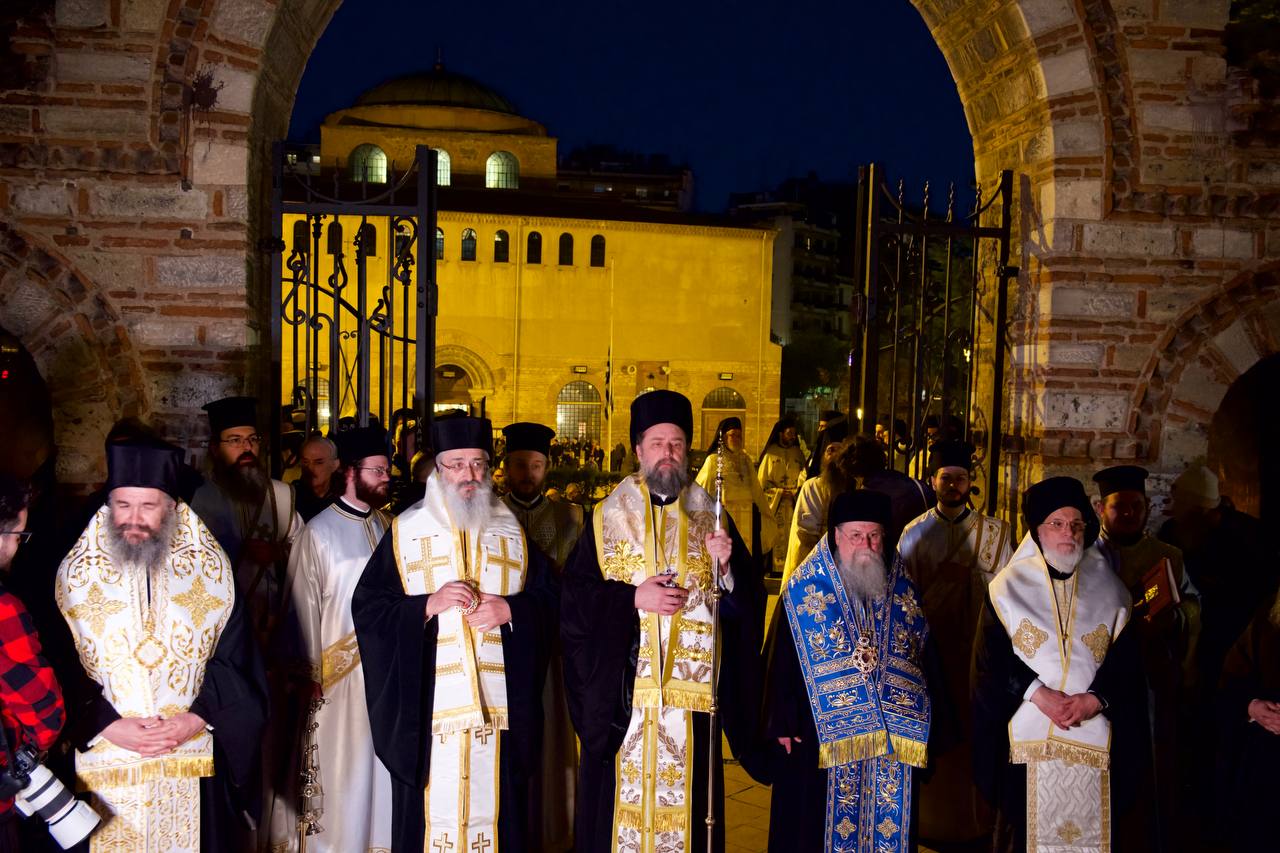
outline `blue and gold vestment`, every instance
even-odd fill
[[[896,563],[888,576],[889,597],[867,609],[866,622],[875,662],[866,672],[858,663],[869,658],[858,646],[860,628],[825,536],[807,559],[789,578],[783,592],[783,601],[818,737],[819,766],[828,770],[825,850],[836,851],[891,853],[908,849],[911,805],[910,767],[925,767],[931,710],[921,660],[929,631],[915,589]]]

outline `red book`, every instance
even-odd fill
[[[1167,558],[1163,558],[1144,574],[1138,588],[1134,594],[1134,612],[1149,621],[1165,610],[1180,603],[1180,596],[1174,579],[1171,562]]]

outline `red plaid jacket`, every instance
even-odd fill
[[[66,720],[62,694],[52,668],[41,652],[41,646],[31,618],[20,600],[0,586],[0,718],[11,750],[23,743],[30,743],[43,753],[53,745]],[[0,815],[8,812],[13,806],[12,800],[2,800],[0,804]],[[0,754],[0,764],[7,763],[7,756]]]

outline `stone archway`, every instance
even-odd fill
[[[1181,472],[1187,465],[1206,456],[1211,422],[1231,384],[1263,359],[1280,351],[1280,264],[1272,264],[1255,273],[1245,274],[1189,307],[1156,343],[1156,351],[1145,370],[1145,379],[1134,402],[1132,433],[1149,444],[1147,456],[1156,462],[1157,471],[1167,479]]]
[[[117,312],[92,283],[52,251],[44,249],[11,227],[0,224],[0,309],[7,328],[30,353],[51,394],[59,482],[84,486],[106,478],[102,444],[110,425],[121,416],[145,416],[149,408],[142,372],[128,332]]]
[[[1280,500],[1275,484],[1280,481],[1280,454],[1274,446],[1274,426],[1280,419],[1280,399],[1274,392],[1280,385],[1280,353],[1264,357],[1232,383],[1212,418],[1208,435],[1208,466],[1220,475],[1220,491],[1241,511],[1269,522],[1277,518]]]

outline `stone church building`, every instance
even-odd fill
[[[1251,406],[1241,388],[1269,387],[1280,342],[1280,147],[1266,88],[1225,58],[1228,0],[913,0],[948,62],[966,112],[979,181],[990,184],[1003,168],[1016,172],[1016,278],[1004,443],[1009,493],[1045,471],[1081,474],[1099,465],[1135,461],[1168,478],[1199,457],[1209,458],[1227,474],[1224,487],[1243,509],[1261,505],[1259,458],[1241,459],[1251,440],[1214,415]],[[6,40],[0,56],[0,319],[8,362],[31,365],[47,387],[60,481],[82,491],[103,478],[101,443],[109,423],[124,415],[142,415],[194,448],[203,436],[199,404],[227,392],[265,390],[271,223],[266,199],[272,142],[284,138],[304,63],[340,0],[32,0],[0,10]],[[0,419],[27,417],[0,405]]]

